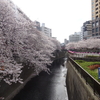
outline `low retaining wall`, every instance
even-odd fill
[[[67,68],[68,68],[66,81],[68,93],[69,100],[100,100],[100,98],[98,98],[93,94],[93,90],[89,87],[89,84],[88,86],[83,78],[81,78],[81,76],[73,66],[70,61],[67,61]]]
[[[82,60],[96,62],[94,61],[99,61],[100,63],[100,57],[95,58],[91,57],[92,58],[86,57],[82,57],[84,58],[78,57],[72,57],[73,59],[78,60]]]

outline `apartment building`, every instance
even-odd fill
[[[96,38],[100,38],[100,18],[92,20],[92,37]]]
[[[49,28],[45,27],[45,23],[42,23],[41,30],[41,31],[47,35],[47,36],[52,37],[52,30]]]
[[[34,23],[34,27],[40,31],[41,31],[47,35],[47,36],[52,37],[52,30],[49,28],[45,27],[45,22],[44,24],[43,22],[41,27],[40,22],[36,21],[32,22]]]
[[[81,40],[81,33],[80,35],[78,31],[78,34],[76,31],[75,33],[69,36],[69,42],[77,42]]]
[[[82,31],[83,39],[87,39],[91,37],[92,36],[91,32],[92,34],[92,21],[85,21],[87,22],[83,23]]]
[[[99,18],[100,18],[100,0],[92,0],[91,4],[92,3],[91,5],[92,9],[92,20]]]
[[[92,37],[95,38],[100,38],[100,0],[92,0],[92,7],[91,5],[92,9]]]

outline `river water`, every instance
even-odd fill
[[[66,83],[66,77],[67,71],[66,67],[64,67],[60,65],[55,65],[57,66],[53,66],[50,68],[51,70],[50,74],[46,73],[47,72],[42,72],[37,76],[31,79],[25,86],[13,99],[14,100],[68,100],[68,98],[66,85],[65,81]]]

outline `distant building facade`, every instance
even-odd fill
[[[32,22],[34,23],[35,28],[39,30],[40,31],[41,31],[47,35],[47,36],[52,37],[52,30],[49,28],[45,27],[45,23],[42,23],[42,26],[40,26],[40,22],[36,21]]]
[[[40,22],[36,21],[33,22],[35,27],[36,28],[40,31],[41,31],[40,24]]]
[[[41,31],[47,35],[47,36],[52,37],[52,30],[49,28],[45,27],[45,23],[42,23],[41,30]]]
[[[78,34],[76,31],[75,34],[70,35],[69,38],[69,42],[77,42],[81,40],[81,33],[80,35],[78,31]]]
[[[92,0],[91,4],[92,3],[91,5],[92,9],[91,8],[92,16],[92,20],[99,18],[100,18],[100,0]]]
[[[57,40],[57,37],[52,37],[52,38]]]
[[[92,36],[90,37],[95,38],[100,38],[100,0],[92,0],[91,4],[92,3],[91,5],[92,9],[91,8],[92,12],[91,10],[92,14],[92,35],[91,33]]]
[[[87,22],[83,23],[82,30],[83,39],[87,39],[91,37],[92,35],[92,21],[85,21]]]
[[[64,44],[68,44],[69,41],[66,39],[64,39]]]
[[[100,38],[100,0],[91,0],[91,5],[92,9],[91,7],[91,12],[92,16],[91,14],[92,20],[88,21],[87,20],[84,24],[83,22],[83,28],[82,32],[83,36],[83,39],[94,38]]]
[[[82,39],[83,41],[83,25],[81,28]]]
[[[93,20],[92,21],[92,37],[95,38],[100,38],[100,18]]]

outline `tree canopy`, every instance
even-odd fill
[[[100,39],[96,38],[95,39],[91,38],[91,39],[84,40],[77,42],[71,42],[66,45],[66,49],[68,50],[73,49],[78,49],[76,50],[81,49],[92,49],[97,48],[95,49],[100,49]]]
[[[20,75],[22,71],[23,66],[23,62],[25,62],[28,64],[27,67],[32,68],[32,66],[37,74],[38,74],[40,70],[44,70],[46,71],[48,70],[47,65],[48,65],[52,62],[50,58],[53,56],[52,53],[53,51],[57,49],[59,50],[61,49],[60,44],[59,42],[51,37],[47,37],[44,33],[41,32],[36,29],[34,24],[20,9],[9,0],[0,0],[0,78],[4,80],[6,83],[10,84],[13,82],[18,82],[22,83],[22,78],[21,80]]]

